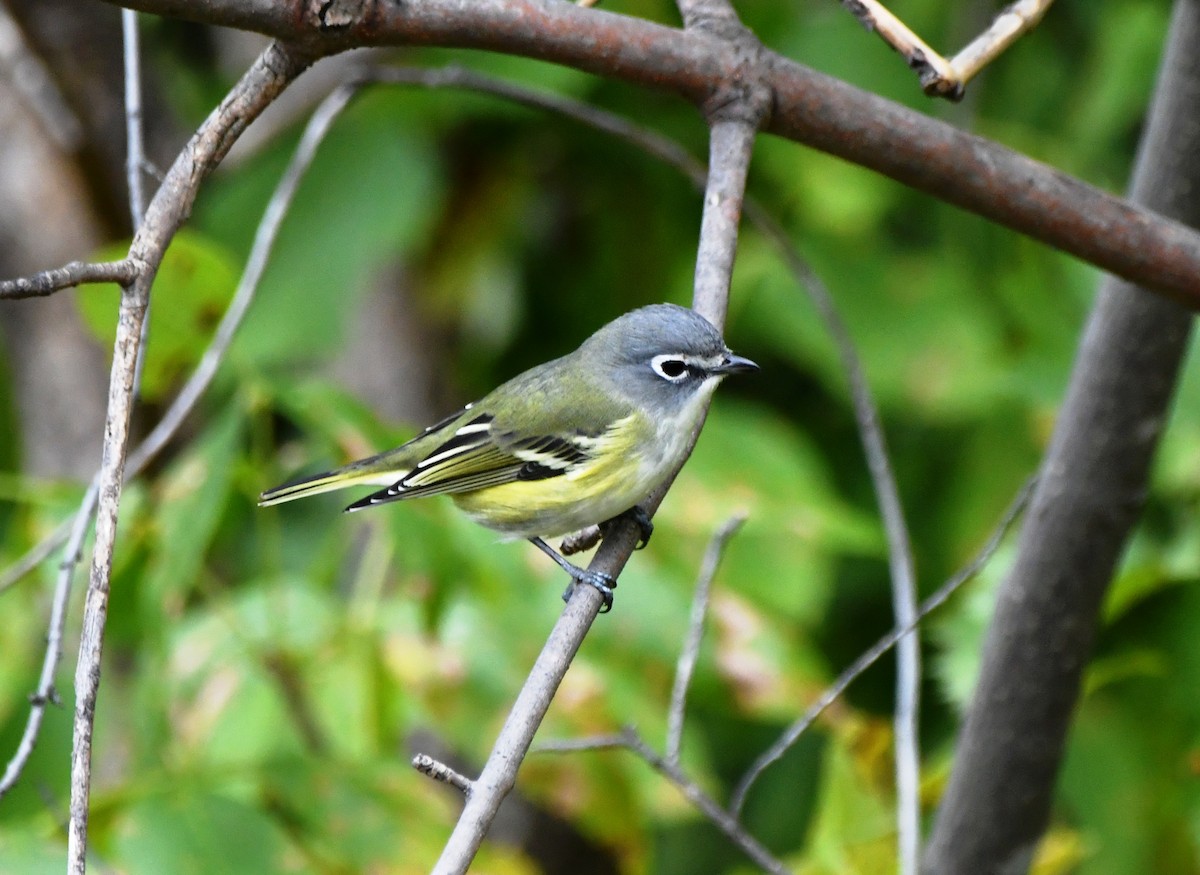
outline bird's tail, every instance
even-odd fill
[[[265,491],[260,495],[258,504],[265,507],[344,488],[360,485],[378,485],[392,483],[400,475],[386,474],[382,476],[379,470],[363,469],[355,470],[354,465],[292,481]]]

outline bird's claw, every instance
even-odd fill
[[[582,583],[593,587],[600,592],[603,599],[603,604],[598,613],[606,613],[610,611],[613,605],[614,589],[617,585],[615,579],[608,574],[587,569],[575,568],[578,574],[572,573],[572,580],[567,587],[562,596],[564,602],[569,601],[574,592],[576,585]]]
[[[619,521],[627,520],[635,524],[639,530],[639,539],[634,549],[641,550],[647,546],[654,529],[654,525],[649,515],[639,506],[635,506],[600,525],[606,536],[608,527]]]

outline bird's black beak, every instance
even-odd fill
[[[712,373],[723,375],[738,373],[744,373],[758,371],[760,367],[750,359],[729,353],[721,363],[711,369]]]

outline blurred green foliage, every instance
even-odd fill
[[[437,499],[343,517],[338,496],[260,511],[257,492],[294,474],[396,444],[425,422],[388,423],[331,379],[326,363],[349,344],[368,289],[400,266],[438,410],[449,410],[526,367],[570,349],[607,319],[644,302],[689,300],[700,199],[685,180],[637,150],[573,123],[470,94],[377,88],[357,99],[330,135],[296,199],[250,315],[202,408],[154,471],[128,488],[121,516],[96,744],[91,842],[97,862],[124,873],[427,872],[456,816],[457,800],[407,767],[409,737],[424,731],[477,768],[558,611],[562,575],[526,544],[500,544]],[[719,394],[701,443],[661,511],[654,540],[623,574],[614,612],[596,623],[550,711],[541,739],[610,733],[629,723],[658,743],[699,559],[713,530],[738,508],[751,517],[724,557],[689,705],[683,765],[722,800],[745,768],[851,659],[890,627],[886,555],[837,352],[805,296],[755,229],[744,228],[726,337],[764,366],[761,377],[731,382]],[[750,185],[829,286],[856,342],[880,407],[915,542],[922,591],[929,592],[977,550],[1044,448],[1097,276],[1079,263],[840,161],[765,137],[757,147]],[[1200,373],[1193,362],[1162,449],[1148,510],[1116,585],[1038,871],[1107,875],[1200,872],[1198,746],[1200,579]],[[1062,2],[956,106],[928,103],[900,61],[835,3],[743,3],[745,20],[769,46],[839,77],[982,133],[1115,191],[1123,187],[1151,87],[1167,4]],[[885,659],[762,780],[746,806],[747,827],[805,875],[891,871],[894,850],[890,736],[891,662]],[[622,752],[530,757],[518,792],[567,824],[593,850],[587,871],[680,874],[752,871],[748,862],[642,762]],[[156,285],[146,397],[163,404],[199,357],[234,283],[267,198],[299,134],[295,130],[211,180]],[[1011,554],[1003,550],[986,573],[929,624],[923,722],[928,812],[935,806],[959,709],[969,694],[993,591]],[[50,711],[37,752],[17,789],[0,804],[0,870],[32,874],[61,867],[70,729],[70,702]],[[407,63],[461,63],[619,111],[704,153],[704,126],[691,108],[660,95],[519,59],[413,49],[395,55]],[[5,567],[67,515],[84,487],[23,477],[9,376],[0,364],[0,567]],[[0,624],[0,752],[15,749],[40,664],[54,562],[5,595]],[[907,0],[894,8],[934,45],[961,45],[992,5]],[[226,84],[202,59],[158,58],[182,116],[194,122]],[[479,873],[537,872],[531,854],[498,840],[476,862]],[[78,296],[87,321],[105,345],[113,335],[114,295],[93,289]],[[617,0],[612,10],[674,22],[669,3]],[[169,27],[148,23],[147,43],[173,38]],[[69,696],[70,646],[59,686]]]

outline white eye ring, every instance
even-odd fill
[[[686,362],[677,356],[668,354],[655,356],[651,361],[651,367],[659,376],[671,382],[676,383],[686,379],[689,374],[689,368]]]

